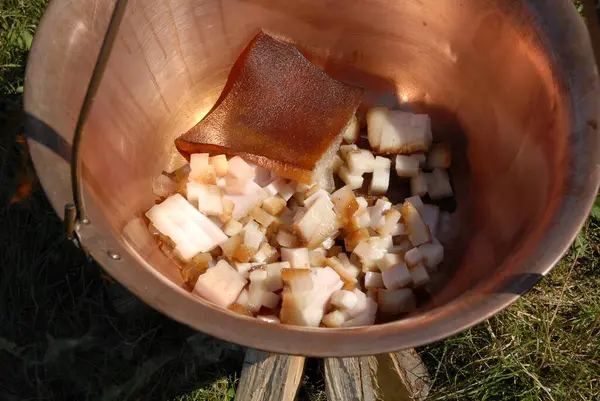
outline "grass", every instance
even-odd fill
[[[223,377],[216,380],[212,383],[203,388],[198,389],[177,398],[177,401],[210,401],[217,400],[228,401],[233,399],[235,395],[235,391],[233,385],[236,383],[227,377]]]
[[[7,94],[22,93],[22,89],[24,77],[24,69],[26,53],[30,47],[34,32],[46,6],[48,0],[3,0],[0,4],[0,94]]]
[[[454,337],[419,350],[429,367],[434,382],[432,400],[600,400],[600,338],[600,224],[593,218],[588,222],[569,252],[549,276],[512,306],[503,312],[481,324]]]
[[[124,314],[115,309],[110,298],[121,289],[100,273],[98,266],[87,261],[62,234],[62,226],[36,181],[22,135],[21,110],[24,67],[30,41],[47,0],[2,0],[0,4],[0,127],[0,245],[0,400],[63,400],[67,399],[126,400],[231,401],[234,397],[236,381],[241,368],[243,352],[241,348],[193,331],[136,302],[129,305],[130,311]],[[594,213],[565,257],[547,278],[510,308],[481,324],[456,336],[418,350],[428,366],[434,383],[431,400],[599,400],[600,395],[600,206],[599,201]],[[299,400],[325,401],[324,386],[319,364],[313,360],[309,363]]]

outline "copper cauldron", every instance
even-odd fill
[[[79,150],[86,218],[77,228],[82,243],[107,272],[152,307],[199,330],[238,344],[281,353],[326,356],[373,354],[421,345],[452,335],[501,311],[548,273],[568,247],[584,221],[598,190],[600,152],[598,130],[599,82],[588,33],[569,0],[543,2],[532,0],[394,0],[130,0],[116,37],[106,69],[85,124]],[[460,233],[448,254],[443,280],[436,284],[434,296],[420,309],[404,320],[371,327],[333,330],[271,325],[216,308],[183,290],[180,274],[143,229],[134,238],[122,235],[126,223],[153,204],[150,178],[171,167],[176,154],[173,139],[197,123],[214,104],[239,53],[260,28],[292,40],[312,61],[334,77],[367,88],[365,104],[404,105],[431,115],[435,137],[451,141],[456,159],[452,172],[458,204],[453,219]],[[25,93],[27,126],[34,162],[44,188],[59,215],[72,200],[70,168],[72,139],[81,106],[115,2],[52,0],[36,35],[28,66]]]

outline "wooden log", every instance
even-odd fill
[[[393,353],[377,355],[369,358],[369,361],[374,391],[378,399],[383,400],[406,401],[422,401],[426,399],[431,387],[431,385],[426,367],[417,353],[414,349],[410,349]]]
[[[305,358],[297,356],[281,355],[272,354],[252,349],[248,349],[246,352],[240,380],[236,393],[235,401],[294,401],[301,383],[304,370]]]
[[[369,364],[369,357],[351,358],[328,358],[324,360],[325,370],[325,380],[327,397],[329,401],[375,401],[375,395],[373,389],[371,377],[371,372]]]
[[[414,349],[394,353],[358,358],[331,358],[325,360],[325,379],[327,396],[329,401],[371,401],[375,400],[392,401],[422,401],[426,399],[431,387],[426,367]]]

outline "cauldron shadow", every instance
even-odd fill
[[[170,399],[205,386],[220,377],[235,377],[241,371],[244,353],[241,347],[198,332],[163,315],[144,304],[103,273],[99,265],[87,259],[83,252],[65,237],[63,224],[38,184],[31,195],[19,202],[0,207],[0,240],[4,247],[0,252],[0,352],[0,399],[154,399],[159,400]],[[24,123],[33,140],[48,148],[66,163],[70,162],[71,146],[50,126],[31,115],[19,116],[19,126]],[[18,157],[12,157],[23,150],[7,142],[14,141],[14,135],[4,135],[1,142],[7,141],[6,152],[0,152],[2,164],[14,164]],[[7,172],[15,169],[0,170],[0,183],[12,185]]]

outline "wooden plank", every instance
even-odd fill
[[[427,370],[421,359],[414,349],[394,353],[358,358],[333,358],[325,360],[325,379],[327,396],[329,401],[372,401],[376,400],[391,401],[422,401],[426,399],[431,387]]]
[[[414,349],[410,349],[393,353],[378,355],[369,358],[374,390],[378,399],[383,400],[406,401],[421,401],[425,400],[431,388],[431,385],[426,367],[417,353]]]
[[[326,393],[329,401],[375,401],[375,397],[372,385],[368,356],[358,358],[328,358],[324,360],[325,370],[325,375]]]
[[[294,401],[301,383],[304,370],[305,357],[272,354],[252,349],[248,349],[246,352],[240,380],[236,393],[235,401]]]

